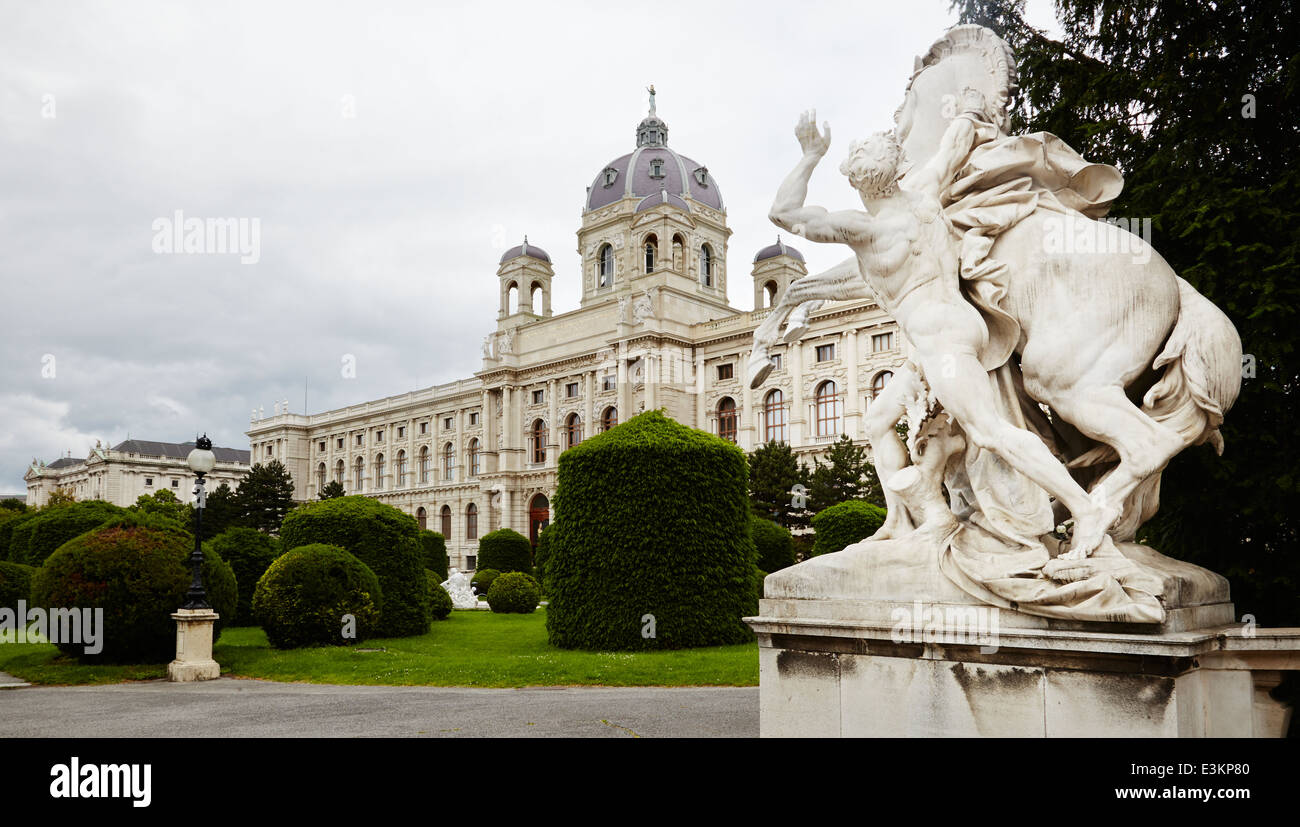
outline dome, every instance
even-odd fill
[[[500,259],[500,263],[503,264],[512,259],[522,256],[526,256],[549,263],[551,262],[549,255],[541,248],[535,245],[530,245],[525,235],[523,243],[507,250]]]
[[[627,197],[645,198],[666,191],[671,198],[690,199],[714,209],[724,210],[723,201],[717,184],[705,166],[666,147],[668,126],[655,114],[654,94],[651,90],[650,114],[637,126],[637,149],[611,161],[599,172],[588,190],[586,209],[591,210],[607,206]]]
[[[802,253],[795,248],[784,244],[779,235],[775,243],[763,248],[754,256],[754,262],[775,258],[782,255],[789,256],[803,263],[804,259]]]
[[[658,193],[654,195],[647,196],[641,200],[635,210],[638,213],[651,209],[662,204],[668,204],[684,210],[690,213],[690,206],[679,196],[670,194],[665,188]]]

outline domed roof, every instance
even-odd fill
[[[805,260],[801,252],[795,248],[784,244],[779,235],[775,243],[763,248],[754,256],[754,263],[783,255],[787,255],[801,262]]]
[[[599,172],[588,191],[586,210],[598,209],[627,197],[657,196],[662,189],[671,197],[689,198],[717,210],[724,209],[722,197],[717,184],[705,166],[666,147],[668,126],[655,114],[654,93],[651,86],[650,114],[637,126],[637,149],[610,162]]]
[[[502,255],[500,262],[502,264],[512,259],[522,256],[526,256],[549,263],[551,262],[549,255],[541,248],[535,245],[529,245],[526,235],[522,244],[511,248]]]

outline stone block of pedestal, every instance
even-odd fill
[[[188,682],[214,679],[220,676],[220,666],[212,657],[214,623],[220,615],[210,609],[181,609],[171,615],[177,624],[177,647],[176,658],[168,666],[168,680],[175,682]]]

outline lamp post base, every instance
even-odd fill
[[[210,609],[181,609],[171,615],[177,624],[177,656],[168,666],[168,680],[174,682],[189,682],[215,679],[220,676],[220,665],[212,658],[213,626],[219,615]]]

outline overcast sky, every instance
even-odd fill
[[[726,199],[731,236],[729,298],[738,309],[752,309],[749,259],[777,233],[765,216],[775,189],[799,154],[791,130],[804,107],[833,124],[835,146],[811,188],[810,201],[845,208],[856,200],[835,169],[850,139],[889,126],[915,57],[956,20],[946,0],[769,3],[692,1],[645,3],[8,3],[0,13],[0,331],[0,492],[22,491],[26,464],[132,437],[181,442],[204,430],[220,445],[245,448],[250,410],[287,397],[293,410],[315,412],[470,376],[481,367],[479,343],[496,326],[498,258],[525,234],[553,256],[555,312],[574,309],[579,301],[577,230],[585,189],[608,161],[631,150],[652,82],[671,147],[709,167]],[[185,217],[258,219],[260,259],[243,265],[238,254],[179,255],[155,252],[155,222],[181,211]],[[834,264],[844,252],[800,242],[812,269]],[[1030,21],[1051,24],[1050,2],[1032,2]],[[356,356],[355,379],[340,376],[344,353]]]

